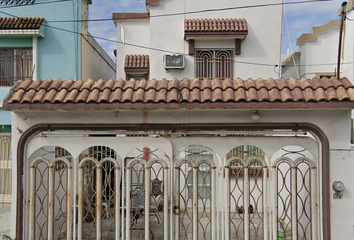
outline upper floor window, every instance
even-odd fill
[[[25,5],[34,4],[35,2],[35,0],[2,0],[1,2],[0,0],[0,5]]]
[[[12,86],[16,80],[23,80],[28,78],[32,79],[32,48],[0,48],[0,86]]]
[[[218,78],[220,79],[233,78],[234,54],[234,50],[212,50],[196,50],[195,64],[196,68],[196,77],[200,79],[207,78]]]

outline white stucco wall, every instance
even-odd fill
[[[123,20],[116,23],[117,31],[117,63],[116,73],[117,79],[121,78],[125,79],[126,75],[124,70],[125,58],[126,55],[134,54],[138,55],[147,54],[151,54],[149,49],[150,45],[150,25],[149,20],[145,19],[140,20],[136,19],[134,20]],[[150,61],[151,63],[151,56]]]
[[[274,65],[279,64],[281,44],[281,17],[282,9],[281,5],[271,6],[264,8],[256,8],[258,7],[236,9],[237,7],[252,6],[265,3],[260,0],[245,1],[245,0],[235,2],[226,0],[215,1],[209,0],[195,0],[179,1],[175,0],[173,1],[160,1],[159,6],[150,6],[150,21],[146,23],[139,22],[136,20],[126,20],[124,24],[125,28],[125,38],[126,42],[144,46],[149,46],[154,49],[149,50],[118,44],[118,53],[117,68],[117,77],[125,77],[124,68],[123,66],[125,54],[149,54],[150,58],[150,78],[162,79],[163,78],[170,79],[174,78],[181,79],[185,77],[192,79],[194,76],[194,56],[188,55],[188,42],[184,40],[184,19],[200,18],[246,18],[249,31],[246,39],[242,41],[241,48],[241,55],[235,56],[234,74],[234,78],[240,77],[244,79],[261,77],[266,79],[271,77],[275,78],[278,75],[273,71]],[[185,54],[185,70],[170,70],[166,71],[163,66],[163,54],[177,54]],[[210,44],[214,48],[225,48],[231,46],[233,49],[235,45],[235,39],[226,40],[227,44],[221,39],[213,39]],[[235,9],[228,10],[196,13],[190,14],[181,14],[170,16],[160,16],[168,14],[199,11],[205,9],[221,9],[230,7]],[[202,45],[201,40],[195,39],[195,47],[198,48]],[[118,40],[120,40],[120,27],[117,23]],[[281,0],[274,0],[266,3],[281,3]],[[257,63],[264,64],[269,64],[272,66],[257,65]],[[149,35],[149,41],[144,37]],[[137,28],[140,23],[141,27]]]

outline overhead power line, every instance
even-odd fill
[[[195,11],[184,12],[174,13],[170,13],[154,15],[150,15],[150,18],[165,17],[183,15],[202,13],[211,12],[224,11],[240,9],[256,8],[263,7],[267,7],[283,5],[304,4],[308,3],[323,2],[335,2],[340,0],[309,0],[307,1],[298,1],[277,3],[259,4],[253,5],[249,5],[234,7],[221,8],[213,9],[207,9]],[[102,19],[98,19],[76,20],[60,20],[46,21],[49,22],[88,22],[109,21],[113,21],[117,19],[111,18],[100,18]],[[128,19],[145,19],[145,17],[141,17],[137,16],[138,17],[131,17]]]
[[[19,7],[27,7],[36,5],[51,4],[55,3],[59,3],[71,1],[73,0],[56,0],[54,1],[47,1],[39,2],[35,2],[31,4],[14,5],[1,5],[0,3],[0,9],[14,8]]]
[[[78,32],[53,26],[47,25],[43,23],[41,24],[44,26],[61,31],[62,31],[73,34],[86,36],[89,37],[93,37],[100,40],[115,43],[127,45],[133,47],[135,47],[149,50],[162,52],[167,53],[182,55],[189,56],[189,54],[158,48],[149,47],[131,43],[118,41],[96,36],[88,35],[90,34],[85,34]],[[254,62],[236,61],[238,60],[234,61],[234,62],[242,64],[253,65],[262,66],[277,67],[278,65],[279,64],[259,63]],[[332,65],[336,65],[336,63],[324,63],[322,64],[317,64],[299,65],[296,66],[317,66]],[[316,2],[331,1],[335,1],[333,0],[313,0],[309,1],[305,1],[308,2]],[[18,16],[1,11],[0,12],[1,13],[13,17],[18,17]],[[354,62],[348,62],[346,63],[341,63],[344,64],[353,64]],[[301,1],[296,3],[305,3]],[[291,2],[294,3],[296,2]]]

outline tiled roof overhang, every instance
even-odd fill
[[[38,18],[40,17],[35,18],[29,17],[28,19],[27,17],[23,18],[22,17],[20,18],[15,17],[7,18],[0,17],[0,29],[39,29],[41,26],[44,20],[44,18]]]
[[[27,36],[38,36],[43,37],[44,35],[40,30],[41,27],[44,20],[44,18],[40,18],[38,17],[34,18],[30,17],[20,18],[10,17],[8,18],[0,17],[0,35],[5,36],[12,36],[16,35]]]
[[[215,79],[193,80],[186,79],[180,80],[175,79],[171,80],[163,79],[159,81],[153,79],[149,81],[144,80],[138,81],[132,79],[126,82],[122,79],[105,81],[101,80],[95,82],[91,80],[85,81],[79,80],[74,82],[70,79],[63,81],[59,79],[54,81],[50,79],[43,81],[39,79],[35,81],[30,80],[20,81],[12,87],[9,94],[4,100],[3,109],[15,111],[30,110],[85,110],[136,109],[140,110],[149,109],[280,109],[354,109],[354,86],[346,79],[338,79],[334,78],[293,79],[288,80],[282,79],[259,79],[255,80],[251,79],[246,80],[238,79],[234,80],[230,79],[224,80]]]
[[[244,39],[248,35],[248,31],[247,22],[245,19],[238,19],[185,19],[184,27],[185,31],[185,38],[186,40],[204,37],[204,38],[215,37],[223,37],[239,39]]]
[[[125,60],[125,64],[124,69],[127,74],[130,74],[135,73],[135,74],[139,73],[141,74],[145,74],[149,73],[149,55],[126,55]]]

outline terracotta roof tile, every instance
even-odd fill
[[[185,32],[246,32],[248,31],[247,22],[245,19],[231,19],[225,18],[227,19],[185,19]]]
[[[109,102],[110,97],[112,92],[110,88],[104,88],[104,89],[101,93],[99,97],[98,103],[105,102]]]
[[[211,102],[212,98],[212,93],[210,88],[205,88],[205,89],[201,91],[201,101],[202,103],[207,102]]]
[[[294,108],[325,107],[332,108],[337,107],[354,108],[354,86],[346,79],[325,78],[301,79],[259,79],[255,80],[251,79],[244,80],[240,79],[233,80],[207,79],[186,79],[180,80],[175,79],[169,80],[163,79],[159,81],[155,79],[137,81],[133,79],[126,81],[120,79],[116,81],[111,80],[107,81],[100,80],[96,82],[92,80],[84,81],[79,80],[75,82],[71,79],[65,80],[58,79],[54,81],[50,79],[44,80],[27,80],[18,82],[13,86],[3,104],[3,108],[8,110],[17,109],[40,109],[45,104],[45,109],[54,109],[87,108],[100,109],[100,104],[109,104],[115,109],[123,108],[134,109],[139,104],[140,109],[169,108],[213,108],[219,107],[226,108],[238,108],[229,104],[242,104],[238,106],[253,108],[258,104],[259,108],[274,108],[281,103],[284,108]],[[211,104],[205,105],[195,105],[207,102]],[[326,105],[329,101],[333,104]],[[212,105],[216,102],[220,105]],[[167,105],[171,103],[178,105]]]
[[[44,18],[35,17],[37,18],[28,17],[22,18],[24,17],[17,18],[19,17],[0,17],[0,28],[1,30],[8,29],[14,30],[19,29],[23,30],[27,29],[31,29],[31,30],[35,29],[35,30],[40,28],[44,20]]]
[[[131,54],[133,55],[126,55],[125,60],[124,70],[131,69],[149,69],[149,55],[135,55]]]

